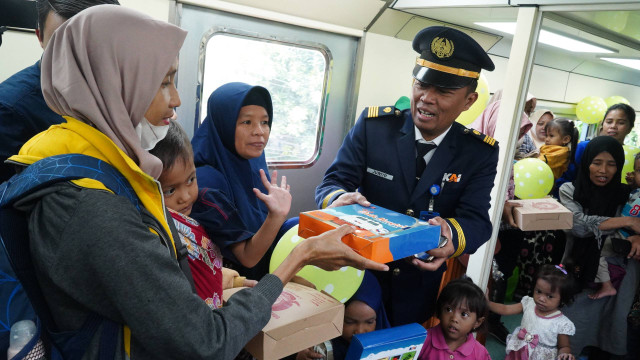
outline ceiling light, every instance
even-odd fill
[[[538,42],[573,52],[602,53],[611,53],[618,52],[603,47],[562,35],[545,30],[541,30],[539,35]],[[516,24],[515,22],[477,22],[474,24],[484,27],[499,31],[505,33],[513,35],[515,34]]]
[[[637,70],[640,70],[640,59],[622,58],[616,58],[600,57],[600,59],[615,63],[624,66]]]

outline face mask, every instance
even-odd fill
[[[167,134],[169,127],[168,125],[158,126],[152,125],[146,118],[142,118],[144,119],[136,126],[135,130],[139,137],[141,141],[141,147],[147,151],[153,149],[157,143],[163,139]]]

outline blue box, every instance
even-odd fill
[[[358,360],[362,359],[373,360],[413,360],[417,358],[421,350],[427,335],[426,329],[417,323],[413,323],[405,325],[362,334],[358,334],[354,335],[349,346],[345,360]]]
[[[386,263],[430,250],[438,247],[441,230],[439,225],[430,225],[426,222],[376,205],[366,207],[356,204],[300,213],[299,228],[298,235],[304,238],[315,236],[338,227],[344,224],[349,224],[356,227],[355,233],[344,236],[341,240],[362,256],[381,263]]]

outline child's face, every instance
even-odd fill
[[[474,329],[480,326],[484,320],[484,318],[477,318],[477,314],[469,310],[466,302],[460,304],[457,308],[447,304],[442,308],[439,317],[442,330],[444,337],[448,344],[451,343],[459,343],[458,346],[465,342],[468,334]]]
[[[348,305],[345,309],[344,321],[342,337],[346,340],[350,342],[354,334],[360,334],[374,331],[376,326],[376,314],[374,310],[365,303],[357,300],[355,300]]]
[[[198,195],[198,189],[195,168],[193,160],[186,162],[182,158],[177,158],[174,164],[170,169],[163,171],[159,179],[161,185],[166,206],[173,210],[188,216],[191,213],[192,207],[196,200]]]
[[[566,146],[570,141],[571,140],[569,136],[561,136],[561,135],[558,128],[554,127],[548,127],[546,133],[545,144],[548,145]]]
[[[560,294],[559,289],[551,290],[551,284],[547,281],[543,279],[538,279],[534,288],[533,294],[533,298],[536,305],[536,309],[539,314],[544,316],[552,313],[558,309],[560,304],[561,298]]]
[[[634,163],[634,179],[635,185],[636,187],[640,187],[640,160],[635,160]]]

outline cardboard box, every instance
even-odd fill
[[[429,225],[427,222],[374,205],[367,207],[355,204],[345,206],[311,211],[300,213],[299,228],[299,236],[306,238],[320,234],[346,224],[356,226],[356,232],[343,237],[342,241],[364,257],[382,263],[386,263],[436,248],[439,242],[440,232],[440,226]]]
[[[380,330],[368,333],[354,335],[346,355],[345,360],[358,360],[362,359],[373,360],[412,360],[417,359],[419,355],[427,335],[427,332],[420,324],[414,323],[392,328]]]
[[[522,207],[518,207],[514,208],[514,213],[515,221],[519,228],[524,231],[541,230],[552,230],[571,229],[573,226],[573,213],[562,205],[556,200],[552,198],[543,198],[541,199],[513,200],[513,202],[522,204]]]
[[[344,305],[330,296],[314,289],[298,284],[289,282],[272,307],[271,319],[259,334],[252,339],[244,348],[259,360],[279,359],[295,353],[341,335],[344,318]],[[222,299],[226,302],[236,292],[243,288],[232,288],[224,291]]]

